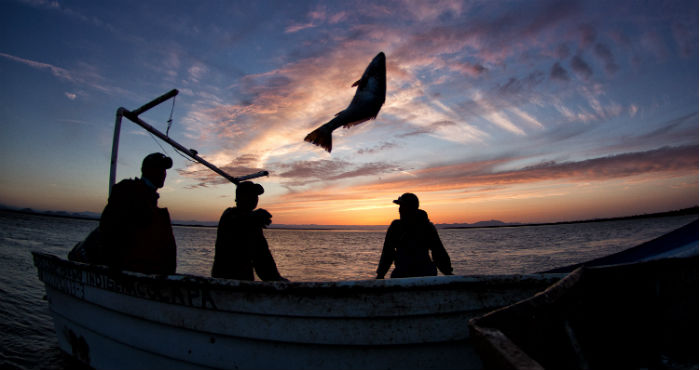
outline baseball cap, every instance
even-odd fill
[[[398,199],[394,200],[393,199],[393,203],[406,206],[413,207],[417,209],[419,206],[419,202],[418,198],[415,194],[411,193],[403,193]]]
[[[245,181],[238,184],[236,190],[236,195],[260,195],[264,193],[264,188],[259,184],[248,181]]]
[[[170,169],[173,164],[172,159],[161,153],[151,153],[144,158],[141,169],[143,170],[149,168],[166,169]]]

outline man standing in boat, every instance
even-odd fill
[[[264,209],[256,209],[260,195],[265,192],[261,185],[248,181],[238,183],[236,190],[236,207],[232,207],[225,210],[222,215],[217,230],[217,237],[215,247],[215,255],[211,277],[254,281],[254,271],[262,281],[288,281],[279,274],[262,229],[270,225],[272,215]]]
[[[159,208],[157,203],[159,196],[157,190],[163,187],[166,176],[166,170],[172,167],[172,159],[161,153],[151,153],[143,159],[141,170],[142,178],[126,179],[113,186],[108,202],[101,216],[99,230],[103,247],[102,252],[106,264],[120,269],[157,274],[174,274],[176,270],[176,245],[172,230],[170,217],[167,208]]]
[[[400,220],[394,220],[387,231],[384,244],[377,271],[377,279],[383,279],[393,262],[395,268],[391,274],[391,278],[417,277],[424,276],[436,276],[438,268],[444,275],[452,275],[452,270],[450,258],[442,243],[435,227],[429,220],[426,212],[420,209],[418,197],[412,193],[405,193],[393,202],[399,205]],[[430,250],[432,254],[432,260],[429,254]]]

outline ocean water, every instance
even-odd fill
[[[97,225],[96,221],[19,214],[0,211],[0,330],[0,369],[68,369],[74,366],[58,349],[43,287],[37,277],[30,251],[39,251],[65,256],[75,243],[81,240]],[[648,219],[558,225],[473,229],[439,230],[440,236],[452,260],[456,275],[472,275],[530,273],[584,261],[619,251],[652,239],[693,221],[698,216],[682,216]],[[281,274],[292,281],[331,281],[373,279],[386,231],[348,230],[288,230],[268,229],[265,233]],[[174,232],[178,247],[178,273],[208,276],[213,260],[216,228],[175,227]]]

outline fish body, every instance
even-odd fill
[[[329,152],[332,150],[332,132],[336,129],[342,126],[348,128],[374,118],[378,115],[380,109],[385,101],[386,89],[386,66],[384,53],[380,52],[370,63],[359,80],[355,82],[352,86],[357,86],[357,90],[349,106],[344,110],[338,113],[335,117],[306,136],[304,140],[320,146]]]

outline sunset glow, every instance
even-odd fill
[[[508,222],[541,222],[613,217],[678,209],[698,205],[698,1],[469,1],[137,2],[20,0],[0,2],[0,17],[3,27],[0,43],[0,174],[0,205],[48,210],[100,212],[105,205],[115,112],[119,106],[134,109],[175,87],[181,94],[140,117],[164,132],[172,110],[171,137],[234,176],[268,170],[271,176],[256,180],[266,188],[259,205],[272,213],[274,224],[386,225],[399,216],[392,200],[405,192],[415,192],[434,223],[460,223],[496,219]],[[140,160],[148,153],[164,150],[174,161],[159,200],[175,220],[217,221],[223,209],[234,205],[235,186],[199,164],[192,163],[127,120],[122,126],[118,179],[139,176]],[[304,136],[346,107],[356,92],[352,85],[379,50],[387,55],[387,99],[376,120],[333,132],[332,154],[303,141]]]

